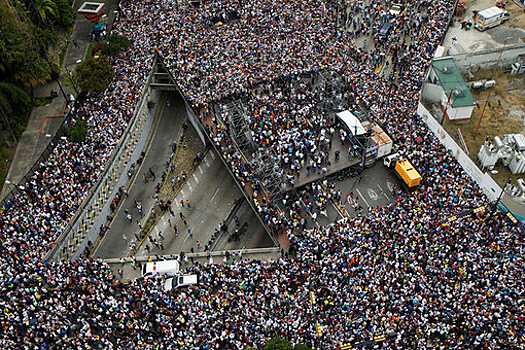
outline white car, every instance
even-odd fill
[[[170,290],[182,287],[194,285],[198,283],[198,277],[195,273],[191,275],[182,275],[166,279],[164,286],[164,290],[166,291],[170,291]]]
[[[394,4],[391,8],[389,12],[393,15],[400,15],[403,10],[403,6],[399,4]]]

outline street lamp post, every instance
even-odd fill
[[[5,185],[11,186],[16,189],[17,188],[22,191],[25,190],[25,187],[21,185],[20,186],[16,186],[18,185],[12,183],[11,181],[6,179],[4,182]]]

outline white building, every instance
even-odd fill
[[[444,58],[438,58],[434,59],[423,91],[423,97],[435,102],[439,102],[446,110],[446,118],[451,121],[464,123],[470,121],[471,115],[476,103],[460,72],[454,62],[453,58],[446,57]]]

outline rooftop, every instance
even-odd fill
[[[433,60],[432,65],[434,71],[439,80],[440,84],[446,93],[447,92],[454,90],[452,107],[455,108],[472,106],[476,105],[475,100],[465,82],[462,76],[452,58],[441,58]]]

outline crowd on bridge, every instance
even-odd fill
[[[88,140],[80,145],[61,140],[20,192],[0,210],[0,263],[1,347],[23,349],[242,349],[259,346],[276,335],[317,348],[361,341],[392,332],[396,335],[384,343],[388,349],[425,348],[520,349],[525,342],[524,233],[502,215],[489,209],[442,226],[439,220],[488,203],[477,184],[466,174],[415,113],[419,90],[433,53],[445,31],[455,1],[440,0],[425,4],[426,10],[411,33],[415,40],[403,53],[403,68],[398,70],[396,93],[390,81],[377,73],[368,53],[350,43],[351,33],[337,29],[332,3],[275,0],[231,1],[203,1],[202,7],[165,0],[125,3],[113,29],[132,38],[133,46],[112,62],[117,72],[115,81],[105,93],[92,96],[73,105],[71,124],[82,118],[90,125]],[[419,189],[411,194],[398,192],[395,203],[360,216],[309,231],[288,222],[264,194],[264,185],[259,183],[252,166],[246,164],[217,119],[209,132],[240,182],[250,187],[265,220],[290,235],[294,256],[271,262],[230,260],[223,264],[193,265],[187,272],[199,274],[198,287],[168,292],[162,290],[162,278],[138,279],[125,283],[119,282],[104,262],[91,260],[45,262],[44,256],[73,215],[92,184],[99,177],[134,112],[156,47],[161,52],[185,96],[206,121],[212,101],[244,94],[259,83],[325,69],[337,71],[349,88],[349,101],[369,111],[372,119],[382,122],[400,150],[424,176]],[[298,139],[310,140],[305,134],[315,129],[300,119],[321,117],[304,111],[295,119],[285,101],[280,101],[273,122],[253,123],[254,127],[293,126]],[[386,12],[383,1],[356,1],[365,14],[370,8]],[[313,198],[320,203],[340,194],[329,191]],[[210,26],[210,16],[228,16],[228,21]],[[322,327],[322,338],[316,338],[314,318]],[[260,116],[271,118],[268,101]],[[296,206],[297,216],[305,216],[304,210]],[[287,97],[291,103],[309,104]],[[355,5],[347,14],[359,12]],[[316,294],[312,304],[309,292]]]

